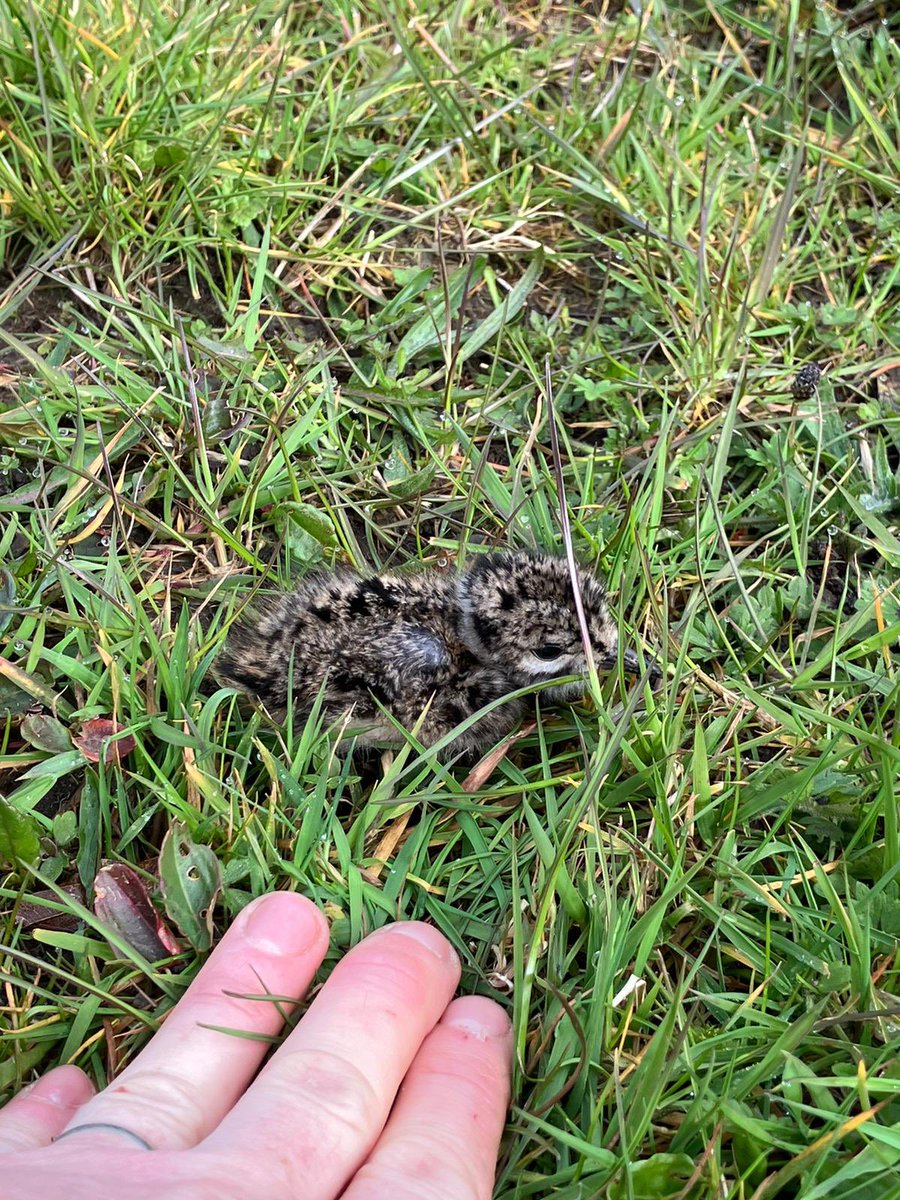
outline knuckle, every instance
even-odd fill
[[[287,1053],[284,1064],[291,1100],[305,1115],[316,1114],[312,1125],[329,1127],[329,1140],[363,1142],[382,1121],[387,1102],[376,1090],[367,1074],[351,1061],[335,1052],[305,1048]]]
[[[91,1104],[96,1106],[90,1120],[111,1120],[126,1127],[145,1138],[158,1149],[188,1145],[200,1138],[202,1116],[197,1104],[196,1086],[176,1072],[162,1068],[142,1071],[136,1068],[119,1082],[114,1082]]]
[[[437,1082],[442,1092],[467,1095],[479,1109],[492,1110],[508,1097],[510,1072],[506,1059],[497,1053],[493,1046],[461,1044],[456,1030],[437,1031],[422,1053],[419,1071],[432,1088]]]
[[[431,965],[414,949],[400,943],[410,941],[398,937],[392,941],[389,958],[385,956],[381,948],[361,946],[359,955],[352,964],[352,971],[347,972],[346,983],[351,1001],[368,1010],[382,1007],[392,1010],[399,1004],[408,1005],[410,995],[420,995]],[[351,966],[349,957],[346,961]]]
[[[409,1131],[393,1153],[375,1156],[360,1169],[354,1179],[354,1186],[364,1198],[391,1196],[391,1200],[490,1200],[493,1171],[481,1173],[471,1161],[471,1156],[460,1146],[458,1154],[444,1144],[436,1147],[434,1131]]]

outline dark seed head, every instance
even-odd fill
[[[821,369],[817,362],[808,363],[798,371],[793,381],[791,389],[792,396],[798,400],[808,399],[815,394],[821,375]]]

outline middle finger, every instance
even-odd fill
[[[399,1086],[421,1044],[447,1007],[460,978],[459,962],[449,942],[435,928],[416,922],[397,922],[366,938],[338,965],[298,1025],[249,1090],[197,1152],[256,1163],[252,1187],[245,1193],[271,1199],[300,1196],[307,1200],[329,1200],[338,1195],[370,1151],[384,1125]]]

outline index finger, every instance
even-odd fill
[[[322,960],[329,940],[326,919],[310,901],[294,893],[276,892],[254,901],[241,912],[157,1033],[129,1066],[105,1089],[82,1106],[64,1133],[85,1124],[121,1126],[157,1149],[181,1149],[196,1145],[218,1122],[248,1085],[268,1048],[267,1038],[281,1031],[286,1006],[267,997],[302,997]],[[100,1130],[84,1131],[77,1141],[115,1139],[116,1135]]]

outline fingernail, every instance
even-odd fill
[[[500,1005],[484,997],[472,996],[458,999],[451,1004],[440,1024],[468,1033],[479,1040],[508,1037],[511,1030],[511,1023],[506,1013]]]
[[[458,964],[458,956],[450,943],[437,929],[423,922],[413,921],[400,921],[381,927],[370,936],[379,937],[387,935],[392,936],[400,936],[417,941],[442,962]]]
[[[55,1107],[71,1109],[79,1107],[79,1102],[72,1098],[71,1094],[64,1085],[50,1085],[34,1093],[33,1099],[42,1103]]]
[[[293,893],[277,892],[257,899],[245,908],[237,919],[246,942],[253,947],[278,956],[296,955],[305,952],[322,937],[325,926],[323,917],[311,902]]]

